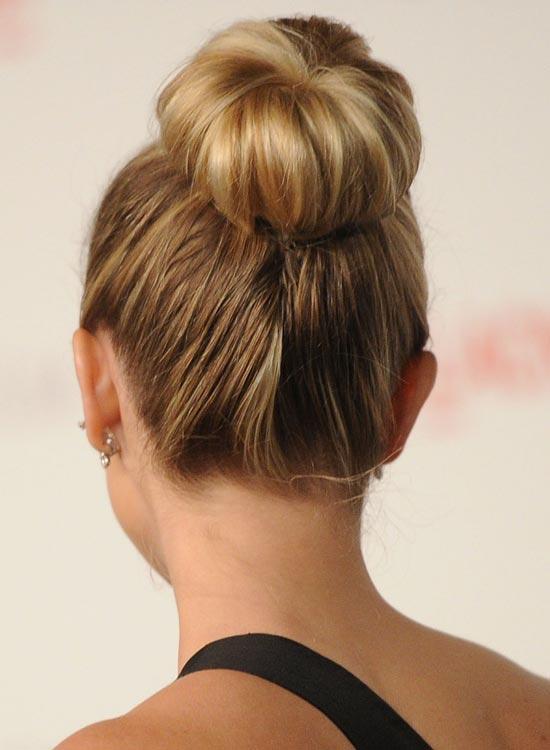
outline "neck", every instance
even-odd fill
[[[321,508],[317,503],[299,504],[272,497],[252,495],[243,490],[221,486],[200,501],[176,497],[154,503],[158,542],[167,577],[173,588],[179,619],[178,674],[190,657],[206,643],[227,636],[250,632],[267,632],[282,635],[319,648],[336,644],[352,644],[365,637],[374,638],[383,632],[388,619],[397,613],[378,593],[367,571],[362,554],[360,523],[342,523],[346,508]]]

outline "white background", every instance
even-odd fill
[[[82,417],[70,340],[77,323],[86,226],[108,180],[135,148],[155,132],[153,101],[167,75],[212,33],[239,18],[316,13],[346,20],[369,40],[375,55],[403,71],[412,85],[424,138],[423,159],[413,192],[425,239],[431,291],[432,348],[439,360],[438,383],[417,422],[404,454],[388,467],[366,510],[365,552],[375,583],[392,604],[419,621],[489,646],[534,671],[550,677],[549,525],[550,317],[548,229],[550,6],[547,2],[396,0],[327,3],[202,2],[195,8],[184,2],[152,0],[0,1],[0,337],[0,458],[2,607],[0,747],[12,750],[48,749],[81,726],[125,712],[177,677],[177,618],[171,590],[149,567],[127,540],[112,513],[99,460],[76,424]]]

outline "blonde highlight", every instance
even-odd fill
[[[422,148],[410,85],[398,71],[374,59],[366,41],[346,24],[322,16],[240,21],[219,32],[198,50],[163,88],[156,103],[160,137],[140,149],[112,178],[92,219],[79,325],[94,333],[101,326],[109,332],[144,432],[153,467],[172,483],[199,491],[212,479],[221,477],[294,499],[313,498],[360,508],[372,475],[379,480],[395,424],[391,400],[408,359],[421,351],[429,337],[424,249],[410,194]]]

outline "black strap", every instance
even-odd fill
[[[344,734],[358,750],[432,750],[422,737],[388,704],[361,680],[336,662],[298,642],[280,635],[265,633],[246,633],[222,638],[205,645],[189,658],[176,679],[193,672],[208,669],[231,669],[256,675],[279,685],[300,696],[323,712]]]

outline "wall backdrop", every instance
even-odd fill
[[[315,12],[348,21],[370,41],[375,55],[401,69],[412,85],[424,138],[424,154],[412,192],[424,233],[431,290],[430,313],[433,349],[439,361],[438,380],[401,457],[387,467],[366,508],[364,550],[374,581],[392,604],[420,622],[487,645],[534,671],[550,677],[550,508],[550,353],[549,148],[550,4],[544,1],[407,0],[290,2],[204,0],[197,6],[173,0],[93,0],[0,0],[0,261],[0,457],[2,608],[0,746],[14,750],[46,749],[84,725],[124,712],[177,677],[177,615],[170,587],[152,571],[123,534],[111,510],[99,458],[76,425],[82,416],[70,340],[77,325],[85,230],[106,182],[138,145],[155,133],[154,100],[169,73],[213,32],[239,18]]]

